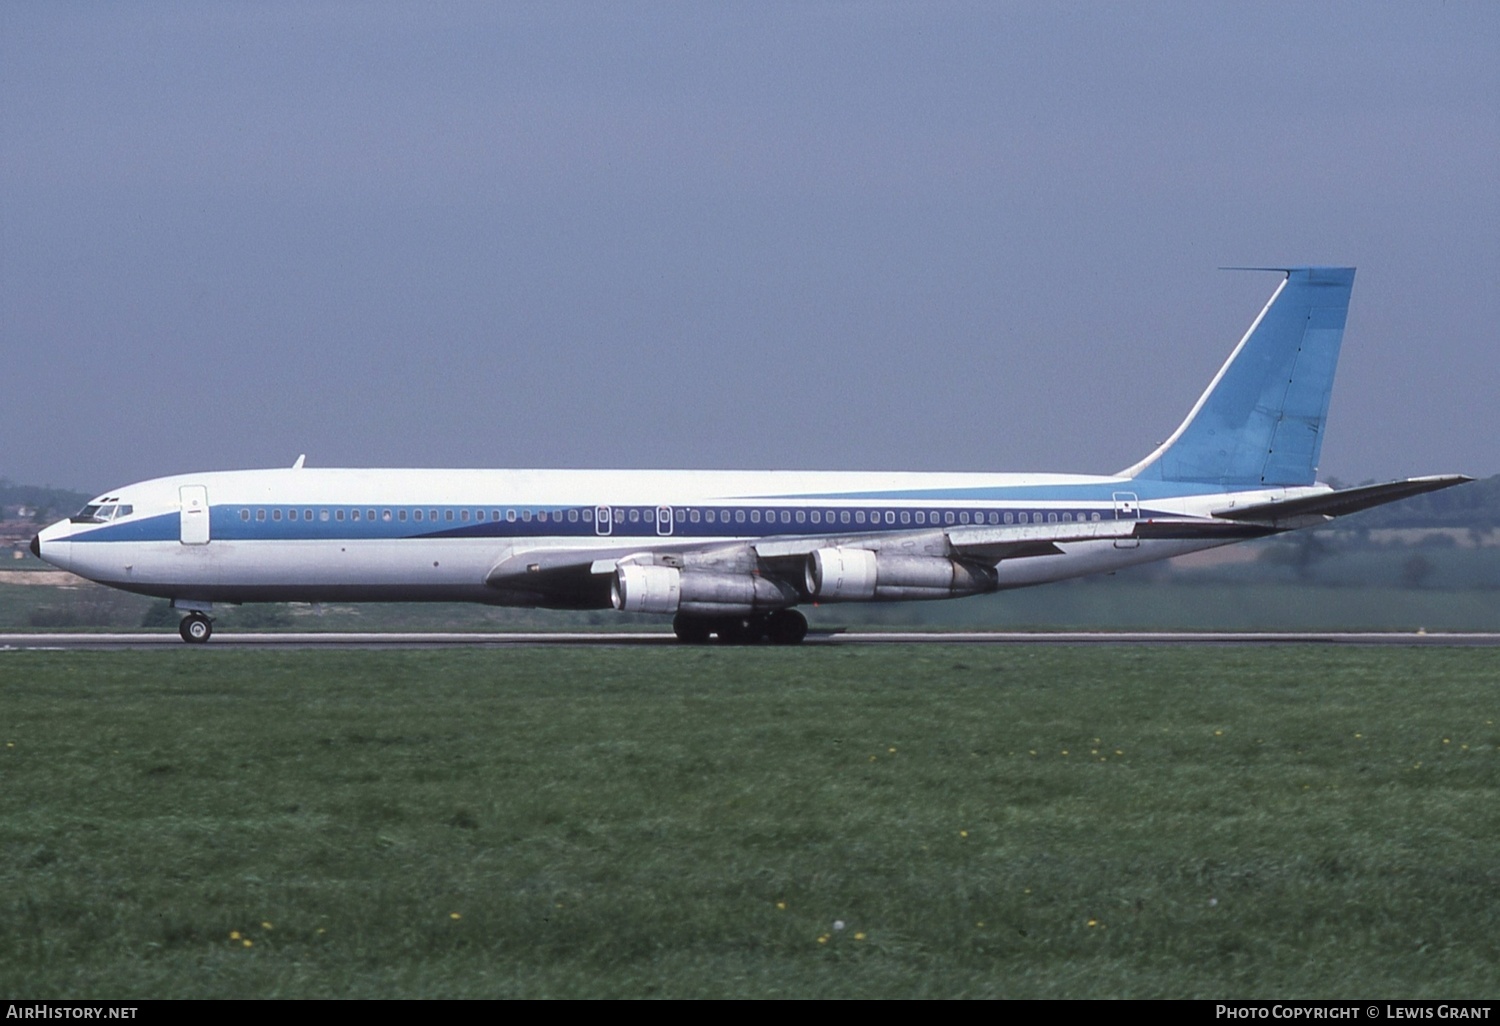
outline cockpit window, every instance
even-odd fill
[[[129,516],[133,513],[133,504],[122,504],[112,500],[105,500],[88,504],[69,520],[74,523],[107,523],[117,518]]]

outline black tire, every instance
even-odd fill
[[[713,631],[713,625],[712,621],[699,617],[690,617],[680,614],[675,617],[672,625],[674,633],[680,642],[688,644],[702,644],[708,641]]]
[[[729,644],[753,644],[761,640],[765,635],[765,622],[763,618],[753,617],[749,618],[734,618],[721,621],[716,628],[717,637],[720,643]]]
[[[770,614],[766,621],[766,635],[773,644],[782,645],[797,645],[802,643],[808,633],[808,624],[805,616],[795,609],[782,609]]]
[[[180,635],[185,642],[196,644],[207,642],[212,635],[212,620],[203,613],[194,611],[182,619],[179,628]]]

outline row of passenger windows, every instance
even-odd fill
[[[1100,521],[1100,512],[1058,511],[883,510],[848,509],[808,510],[681,508],[600,507],[599,514],[617,524],[632,523],[665,524],[673,520],[677,523],[735,524],[890,525],[982,525]],[[241,521],[330,521],[431,522],[456,523],[493,521],[517,522],[594,523],[593,508],[560,510],[500,509],[345,508],[291,509],[240,509]]]

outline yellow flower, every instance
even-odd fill
[[[239,930],[235,930],[230,932],[229,937],[232,940],[237,940],[241,939],[241,934]]]
[[[969,835],[967,830],[959,830],[959,837],[965,838]]]
[[[262,921],[260,925],[264,930],[269,930],[273,929],[273,924],[268,921]]]
[[[1097,926],[1098,924],[1097,920],[1093,918],[1090,918],[1087,923],[1088,927],[1092,928]]]
[[[776,908],[779,910],[785,910],[787,906],[784,901],[778,901],[776,904]]]
[[[854,939],[857,941],[862,941],[866,939],[866,934],[862,932],[858,932],[854,934]]]
[[[888,752],[892,754],[896,753],[897,749],[894,747],[889,747]]]
[[[457,921],[462,918],[460,913],[456,912],[451,912],[449,916],[450,920]]]
[[[817,943],[822,944],[826,944],[829,939],[829,935],[825,934],[821,935],[817,938]]]
[[[242,940],[242,944],[244,948],[249,948],[253,947],[253,941],[247,938]]]

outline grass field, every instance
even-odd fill
[[[535,996],[1495,997],[1500,994],[1500,656],[1488,649],[899,646],[855,649],[527,649],[445,652],[183,650],[109,653],[0,652],[0,997]]]

